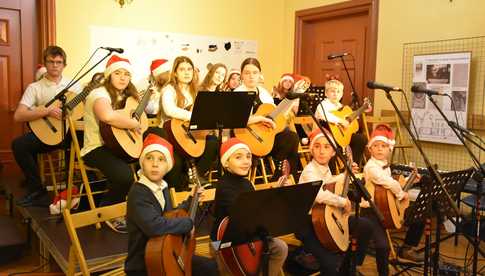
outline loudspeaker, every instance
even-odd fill
[[[0,255],[3,258],[0,258],[0,264],[6,264],[15,260],[22,256],[24,251],[26,247],[26,240],[20,232],[14,221],[12,217],[6,216],[0,216]]]

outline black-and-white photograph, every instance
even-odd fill
[[[438,84],[449,84],[450,82],[450,73],[451,65],[449,64],[430,64],[426,66],[426,79],[427,83]]]
[[[452,98],[456,111],[460,111],[462,112],[466,111],[467,95],[467,91],[452,91]],[[450,110],[453,110],[453,108],[454,107],[450,106]]]
[[[423,93],[413,93],[412,96],[412,107],[418,109],[425,109],[426,107],[426,95]],[[422,82],[421,82],[414,83],[414,86],[417,86],[424,89],[426,88],[426,83]]]

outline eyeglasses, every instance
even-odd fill
[[[63,65],[64,63],[64,61],[56,61],[52,60],[48,60],[47,59],[46,64],[53,65]]]

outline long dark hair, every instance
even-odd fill
[[[227,76],[227,68],[224,64],[220,63],[215,63],[217,64],[212,65],[201,84],[199,90],[203,91],[208,90],[212,83],[212,80],[215,73],[217,69],[221,68],[221,67],[225,69],[226,74],[222,83],[218,85],[215,89],[215,91],[221,91],[224,84],[225,84]]]
[[[111,82],[111,75],[109,75],[107,79],[104,82],[104,86],[106,89],[110,97],[113,109],[119,109],[124,107],[126,102],[126,99],[131,96],[137,100],[139,100],[138,92],[136,88],[132,83],[130,79],[130,81],[127,87],[120,93],[118,93],[118,91],[113,85]],[[122,95],[122,100],[118,101],[118,94]]]
[[[178,56],[174,61],[169,80],[168,84],[172,85],[176,92],[176,105],[181,108],[183,108],[184,100],[184,96],[179,86],[179,83],[176,76],[176,72],[180,64],[185,62],[190,64],[193,69],[193,76],[192,80],[189,85],[190,93],[193,99],[195,100],[197,92],[198,79],[198,75],[195,67],[192,61],[189,57],[183,56]]]

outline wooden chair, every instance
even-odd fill
[[[77,229],[95,224],[100,224],[100,223],[108,220],[126,215],[126,202],[112,205],[74,214],[71,214],[69,209],[63,210],[64,221],[71,241],[71,245],[69,249],[68,276],[75,275],[80,275],[89,276],[92,272],[105,270],[113,267],[117,268],[101,275],[124,275],[123,268],[123,264],[126,256],[122,256],[91,267],[88,266],[86,258],[83,251],[82,246],[77,233]],[[76,273],[76,264],[78,264],[81,271]]]
[[[408,159],[405,150],[414,147],[409,144],[403,144],[403,134],[402,136],[400,121],[397,115],[385,116],[381,116],[379,117],[375,116],[371,116],[363,114],[362,116],[364,125],[365,132],[368,140],[370,136],[369,126],[368,128],[369,123],[373,127],[374,124],[388,124],[394,129],[395,133],[396,141],[396,145],[394,146],[394,150],[391,156],[391,163],[392,163],[396,150],[400,150],[400,156],[402,156],[405,164],[408,164]]]
[[[81,175],[81,184],[87,192],[83,193],[81,188],[79,196],[87,196],[88,202],[90,209],[94,210],[96,208],[93,195],[104,192],[104,191],[93,192],[87,175],[87,171],[91,171],[95,172],[98,176],[102,175],[100,171],[96,169],[88,167],[84,162],[81,156],[79,142],[76,135],[76,130],[84,130],[84,122],[80,121],[73,121],[70,116],[68,119],[69,128],[72,138],[69,161],[68,188],[66,209],[71,209],[72,195],[72,190],[74,183],[74,174],[75,170],[79,170]],[[95,225],[99,229],[101,225],[99,223]]]
[[[314,122],[312,117],[310,116],[298,116],[294,118],[293,123],[293,127],[289,128],[293,128],[296,133],[296,125],[300,125],[304,130],[308,137],[314,127]],[[312,159],[311,154],[309,148],[309,144],[303,145],[302,142],[302,137],[300,137],[298,152],[299,158],[303,169]]]
[[[251,183],[255,183],[257,179],[262,179],[264,184],[268,184],[269,182],[269,178],[273,175],[267,172],[267,166],[265,163],[265,159],[268,157],[255,157],[257,158],[253,158],[253,162],[254,162],[251,168],[248,176]],[[274,161],[273,164],[269,163],[270,168],[274,171],[275,170]],[[260,173],[258,176],[258,172]]]
[[[195,253],[200,256],[211,257],[213,256],[210,252],[210,246],[211,240],[209,235],[202,236],[196,237],[196,246]],[[191,192],[187,191],[180,192],[176,192],[174,188],[170,188],[170,195],[174,209],[176,207],[181,203],[188,198]],[[199,200],[199,204],[212,202],[215,198],[216,189],[212,188],[213,189],[205,189],[203,194],[203,198]]]
[[[155,117],[156,118],[148,118],[148,127],[158,127],[160,124],[160,119]]]
[[[57,178],[58,175],[62,175],[64,166],[64,151],[61,149],[51,152],[38,154],[37,159],[39,166],[39,171],[42,183],[46,183],[46,177],[50,176],[50,181],[53,187],[54,192],[57,197],[59,189]],[[47,165],[49,172],[46,171],[46,163],[47,161]],[[54,160],[53,158],[52,154],[54,156]]]

